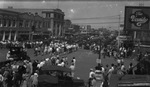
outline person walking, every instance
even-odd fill
[[[89,87],[93,86],[93,82],[95,74],[93,69],[91,67],[89,75],[88,87]]]
[[[35,74],[31,75],[32,85],[32,87],[37,87],[38,85],[38,74],[37,73],[33,73]]]
[[[96,67],[95,74],[95,79],[96,81],[94,85],[92,86],[95,87],[102,87],[103,86],[104,78],[104,71],[103,73],[102,68],[98,69]]]
[[[73,62],[69,68],[71,69],[71,77],[74,77],[75,66]]]
[[[3,87],[3,82],[4,78],[0,72],[0,87]]]

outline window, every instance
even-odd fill
[[[43,26],[45,29],[45,22],[43,22]]]
[[[23,20],[20,20],[19,23],[19,27],[23,27]]]
[[[45,26],[47,29],[47,22],[45,22]]]
[[[54,18],[54,14],[52,12],[51,14],[51,18]]]
[[[56,18],[56,14],[54,14],[54,18]]]
[[[11,20],[8,20],[8,27],[11,27]]]
[[[32,26],[31,25],[31,21],[28,21],[28,27]]]
[[[13,25],[11,26],[16,27],[16,20],[13,20]]]
[[[0,19],[0,27],[2,27],[2,19]]]
[[[39,29],[41,25],[41,22],[39,22],[38,27]]]
[[[30,21],[26,21],[25,23],[25,27],[28,27],[28,22]]]
[[[43,25],[43,22],[41,22],[40,27],[41,29]]]
[[[8,26],[7,25],[7,22],[5,18],[4,20],[4,27]]]
[[[48,28],[52,27],[50,25],[50,20],[48,23]]]
[[[36,28],[38,28],[39,22],[36,22]]]

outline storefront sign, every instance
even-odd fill
[[[150,7],[146,6],[148,7],[144,6],[145,7],[136,6],[126,6],[125,9],[125,15],[124,26],[124,30],[131,31],[129,30],[134,31],[136,30],[137,31],[150,31]]]
[[[144,24],[148,22],[149,20],[148,16],[146,15],[141,11],[136,11],[135,13],[130,16],[130,21],[132,24],[133,22],[135,26],[140,27]]]

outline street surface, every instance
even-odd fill
[[[81,49],[78,50],[78,51],[65,55],[62,56],[67,56],[69,64],[70,65],[72,58],[75,57],[77,61],[76,64],[75,73],[75,77],[80,77],[80,78],[85,80],[86,82],[88,79],[90,67],[91,68],[95,69],[93,68],[97,65],[96,60],[98,58],[98,54],[93,53],[92,51]],[[33,49],[28,49],[28,54],[31,58],[32,60],[36,59],[41,60],[45,58],[47,58],[50,56],[48,55],[43,55],[45,56],[38,55],[40,56],[35,56],[34,57],[33,52],[34,54]],[[106,59],[102,58],[102,63],[104,67],[105,67],[107,63],[110,67],[112,63],[116,64],[115,59],[112,57],[109,58],[109,57],[104,58]],[[4,50],[0,50],[0,61],[4,61],[5,59],[5,58],[7,51],[6,49],[2,49]],[[124,62],[125,60],[124,64],[125,62],[125,68],[126,66],[127,68],[132,61],[135,66],[136,62],[132,59],[125,59]]]

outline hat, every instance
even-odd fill
[[[49,61],[49,58],[44,59],[47,61]]]
[[[90,70],[91,71],[93,71],[92,67]]]
[[[36,73],[34,73],[34,75],[39,75]]]

